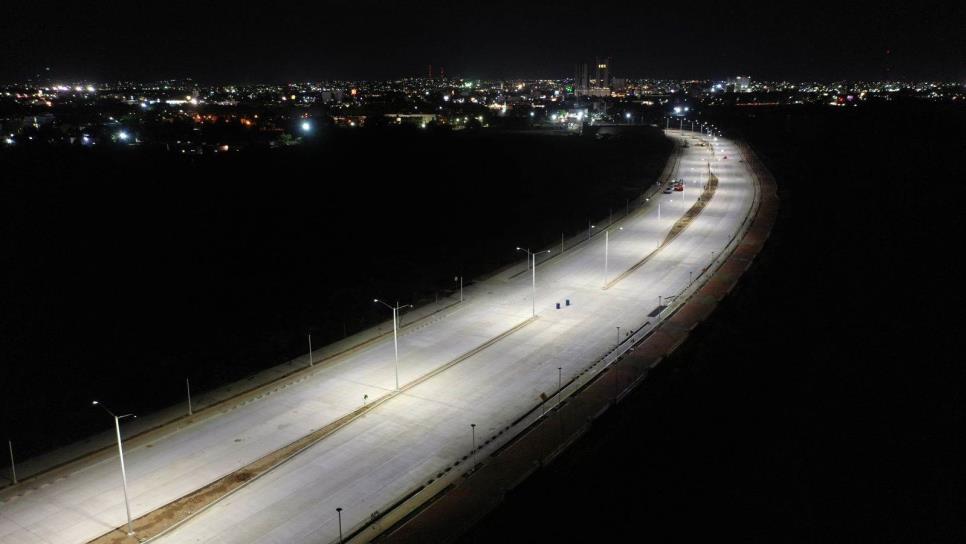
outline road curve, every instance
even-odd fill
[[[531,312],[530,276],[512,268],[481,283],[465,303],[447,311],[444,317],[400,337],[400,384],[409,384],[458,359],[453,365],[371,409],[286,462],[155,541],[159,542],[274,542],[285,543],[337,541],[336,507],[342,507],[342,526],[347,535],[470,453],[473,423],[479,445],[556,391],[559,379],[565,383],[615,347],[618,327],[628,332],[656,319],[649,316],[661,300],[682,291],[728,244],[752,208],[755,192],[752,176],[733,142],[721,138],[711,146],[699,146],[692,135],[690,146],[683,148],[673,176],[687,180],[686,191],[652,198],[651,205],[627,216],[609,236],[607,277],[604,273],[604,237],[598,236],[537,267],[536,319],[488,346],[487,342],[529,320]],[[125,451],[133,515],[139,517],[277,450],[359,408],[363,394],[373,401],[392,393],[394,380],[391,338],[320,366],[298,383]],[[33,492],[0,503],[0,544],[28,542],[85,543],[124,524],[125,514],[115,458],[107,458],[35,486]],[[714,194],[673,240],[657,249],[679,219],[695,205],[708,177],[708,164],[719,182]]]

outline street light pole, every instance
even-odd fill
[[[560,403],[560,399],[562,392],[562,367],[558,367],[558,383],[557,402],[558,407]]]
[[[604,267],[604,286],[606,286],[608,281],[608,277],[609,247],[609,229],[605,231],[605,244]],[[619,231],[623,230],[623,226],[618,228]]]
[[[11,464],[12,482],[15,486],[18,483],[17,478],[15,466],[14,457],[12,446],[12,441],[8,439],[8,446]]]
[[[188,403],[188,416],[193,416],[193,410],[191,398],[190,385],[190,378],[186,378],[187,399]]]
[[[537,255],[544,253],[550,253],[552,250],[548,250],[537,252],[532,252],[528,249],[517,247],[517,251],[524,251],[528,256],[528,261],[532,259],[532,264],[531,268],[532,276],[532,317],[535,317],[535,275],[536,259]]]
[[[411,304],[400,306],[397,300],[396,306],[392,306],[379,299],[374,299],[374,302],[378,302],[391,309],[393,313],[393,329],[394,351],[394,359],[395,363],[394,367],[395,377],[395,391],[399,391],[398,355],[398,312],[401,309],[413,306]]]
[[[474,460],[475,460],[476,445],[475,438],[475,429],[476,425],[475,423],[471,423],[472,445],[471,453],[473,454]]]
[[[309,366],[312,367],[313,365],[313,360],[312,339],[311,334],[308,334],[308,350]]]
[[[134,533],[132,525],[130,508],[129,503],[128,488],[123,454],[123,450],[119,423],[120,419],[127,417],[137,417],[132,414],[117,415],[110,411],[107,407],[95,400],[92,405],[100,406],[110,415],[114,418],[116,434],[120,463],[127,520],[127,535],[131,537]]]
[[[342,507],[337,507],[338,522],[339,532],[339,543],[342,544],[343,542],[342,526],[341,517]]]

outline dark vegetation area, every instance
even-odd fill
[[[455,132],[388,129],[320,130],[304,146],[189,158],[143,149],[20,148],[0,154],[0,397],[2,438],[11,437],[21,458],[107,428],[111,422],[89,404],[96,397],[119,411],[142,413],[182,401],[185,376],[197,393],[305,353],[308,332],[317,347],[391,317],[373,297],[426,304],[453,291],[457,274],[467,281],[521,257],[514,246],[542,246],[586,229],[588,219],[618,212],[662,171],[671,144],[655,129],[633,129],[611,139],[498,131]]]
[[[714,121],[744,136],[754,146],[778,181],[782,208],[770,242],[734,292],[673,356],[664,362],[618,409],[609,412],[569,451],[509,494],[505,502],[461,541],[569,542],[738,540],[744,542],[961,542],[966,535],[966,468],[964,388],[966,378],[956,325],[962,306],[963,177],[958,160],[964,156],[964,109],[913,104],[851,109],[739,109],[716,112]]]

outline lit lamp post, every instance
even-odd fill
[[[374,302],[378,302],[391,309],[393,313],[393,336],[394,340],[395,380],[395,390],[399,392],[398,356],[398,310],[413,306],[411,304],[400,306],[397,301],[396,306],[391,306],[385,302],[379,299],[374,299]]]
[[[525,252],[532,261],[531,269],[532,273],[532,317],[535,317],[535,273],[536,259],[537,255],[544,253],[550,253],[552,250],[548,250],[537,252],[532,252],[528,249],[517,247],[516,250]]]
[[[605,244],[604,267],[604,286],[607,286],[608,276],[609,247],[609,229],[605,231]],[[622,231],[624,227],[619,227],[618,230]]]
[[[124,414],[119,416],[115,414],[105,406],[95,399],[91,405],[99,406],[114,418],[120,463],[127,520],[127,533],[129,537],[134,534],[132,526],[130,507],[129,505],[128,490],[120,430],[119,421],[126,417],[131,417],[136,418],[135,414]]]

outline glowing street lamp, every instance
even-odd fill
[[[121,437],[119,423],[120,419],[128,417],[136,418],[135,414],[125,414],[118,416],[98,401],[94,400],[92,405],[101,407],[110,415],[114,418],[115,422],[116,433],[123,487],[127,520],[127,535],[131,537],[134,533],[132,526],[130,507],[129,505],[128,490]]]
[[[394,356],[395,366],[394,370],[395,374],[395,390],[399,392],[398,354],[398,314],[400,309],[409,308],[413,307],[411,304],[400,306],[397,300],[396,306],[392,306],[379,299],[374,299],[374,302],[378,302],[391,309],[393,313],[393,328],[394,350]]]
[[[532,273],[532,317],[535,317],[535,275],[536,259],[537,255],[544,253],[550,253],[552,250],[548,250],[537,252],[532,252],[528,249],[517,247],[516,250],[525,252],[532,261],[531,269]]]
[[[306,133],[311,132],[312,128],[312,124],[308,121],[303,121],[300,126],[301,130]]]

